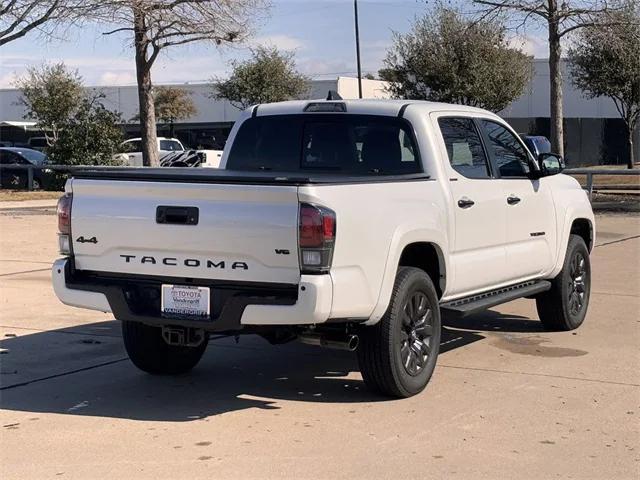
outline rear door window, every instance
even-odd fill
[[[232,146],[226,168],[232,170],[269,170],[289,172],[309,171],[353,175],[392,175],[421,172],[418,151],[408,122],[394,117],[363,115],[303,114],[299,115],[279,115],[250,118],[241,125]]]
[[[128,141],[123,143],[122,146],[122,150],[124,153],[135,152],[141,152],[142,148],[141,145],[141,141],[137,140],[132,140],[134,141]]]
[[[450,163],[453,169],[465,177],[472,179],[483,179],[490,178],[490,174],[487,157],[485,153],[479,133],[476,128],[475,123],[472,118],[460,117],[440,117],[438,121],[445,145]]]

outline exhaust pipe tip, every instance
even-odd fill
[[[318,346],[326,348],[350,351],[355,351],[359,344],[359,336],[352,334],[345,335],[339,337],[316,334],[303,334],[298,336],[298,339],[301,343]]]
[[[347,347],[349,351],[354,351],[358,348],[359,344],[359,337],[356,335],[348,335],[347,343]]]

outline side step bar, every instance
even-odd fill
[[[531,281],[505,287],[495,290],[482,293],[443,303],[440,306],[443,313],[451,314],[459,317],[463,317],[516,299],[533,295],[549,290],[552,287],[551,282],[543,280]]]

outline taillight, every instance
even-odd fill
[[[72,197],[72,193],[67,193],[58,200],[57,208],[59,248],[61,254],[67,255],[71,255],[71,243],[70,239],[71,231],[71,219]]]
[[[302,273],[326,273],[330,269],[331,265],[335,241],[336,225],[336,219],[335,212],[327,208],[304,203],[300,204],[299,229],[299,253]]]

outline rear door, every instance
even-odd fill
[[[479,123],[485,135],[487,146],[499,179],[500,189],[506,209],[506,251],[509,279],[514,282],[537,276],[550,268],[555,263],[556,227],[556,214],[551,191],[544,178],[534,180],[529,178],[531,155],[517,136],[504,125],[493,120],[481,119]]]
[[[449,163],[445,167],[453,205],[455,219],[453,233],[452,263],[454,267],[455,275],[452,287],[447,289],[451,295],[460,296],[476,291],[485,290],[504,282],[507,278],[505,243],[506,237],[506,210],[502,191],[497,181],[493,178],[488,157],[483,147],[480,133],[472,117],[441,115],[436,119]]]
[[[103,272],[187,278],[201,278],[245,282],[298,283],[300,276],[297,251],[298,198],[296,186],[278,186],[75,179],[72,183],[73,197],[72,222],[73,249],[76,269]]]

